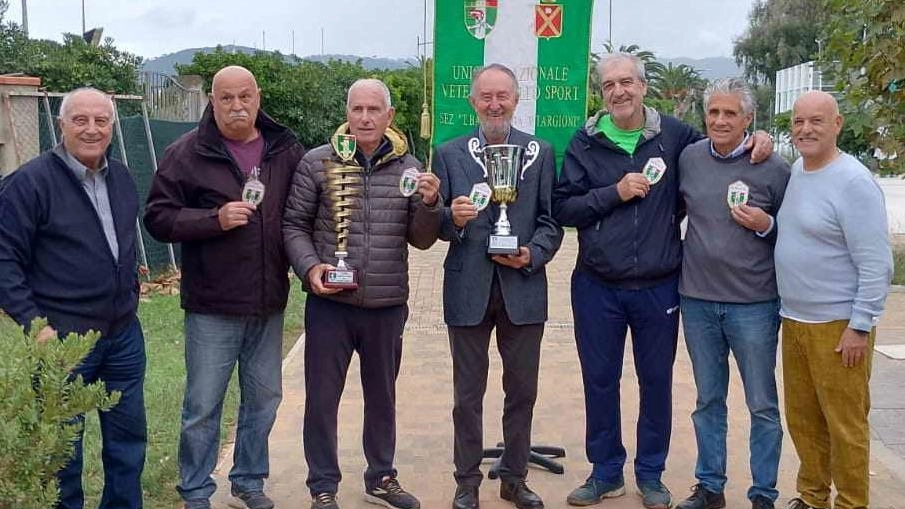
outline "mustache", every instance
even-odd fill
[[[230,112],[228,116],[229,116],[230,119],[245,119],[249,118],[249,114],[246,112]]]

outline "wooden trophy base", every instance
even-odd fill
[[[333,268],[325,271],[323,278],[323,286],[327,288],[340,289],[358,289],[358,275],[356,270],[348,268]]]

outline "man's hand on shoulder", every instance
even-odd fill
[[[745,148],[751,150],[751,161],[754,165],[760,163],[768,159],[773,152],[773,139],[771,135],[765,131],[759,130],[749,137]]]
[[[240,201],[228,202],[221,206],[218,212],[218,217],[220,226],[223,231],[227,231],[237,227],[246,225],[256,209],[255,205]]]

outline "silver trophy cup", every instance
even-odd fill
[[[485,177],[492,191],[491,201],[499,205],[500,215],[489,238],[488,254],[519,254],[519,244],[518,237],[512,233],[512,228],[508,218],[507,208],[517,200],[519,182],[524,179],[524,173],[535,161],[539,153],[539,144],[535,141],[531,141],[526,148],[519,145],[507,144],[487,145],[481,149],[476,137],[468,142],[473,157],[484,170]]]

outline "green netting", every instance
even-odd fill
[[[139,218],[143,217],[145,201],[149,190],[154,171],[143,121],[141,115],[120,117],[120,125],[125,143],[125,151],[127,162],[138,188],[140,207]],[[178,122],[155,120],[149,120],[150,128],[158,161],[163,157],[165,148],[183,134],[194,128],[197,124],[193,122]],[[145,231],[142,223],[142,237],[148,260],[148,266],[152,273],[159,273],[167,269],[170,263],[167,245],[156,241]],[[40,144],[42,151],[52,147],[52,140],[46,114],[42,105],[40,109]],[[114,130],[114,136],[107,157],[119,160],[123,160],[119,137]],[[124,108],[126,101],[117,101],[121,113],[135,108]],[[51,99],[51,108],[55,113],[60,101]],[[179,259],[178,244],[174,248],[177,264]],[[59,132],[57,127],[57,138],[59,141]]]

